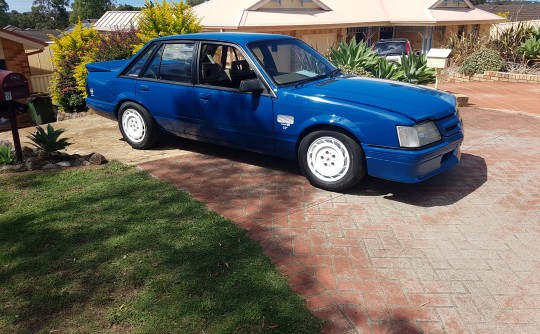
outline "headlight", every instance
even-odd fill
[[[416,148],[424,146],[440,140],[441,136],[436,126],[433,122],[425,122],[427,123],[418,124],[414,126],[397,126],[397,131],[399,142],[401,147],[408,148]]]

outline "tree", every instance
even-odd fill
[[[197,18],[192,8],[185,1],[175,2],[163,0],[160,4],[159,2],[153,3],[148,0],[145,0],[146,7],[141,10],[142,15],[139,21],[139,31],[138,35],[142,43],[135,47],[134,52],[138,51],[141,48],[150,40],[157,37],[162,36],[200,32],[202,29],[199,18]]]
[[[69,24],[69,20],[68,22],[69,15],[66,8],[69,4],[69,0],[34,0],[31,13],[33,25],[35,26],[31,28],[42,29],[65,29]]]
[[[7,4],[5,0],[0,0],[0,27],[3,27],[9,24],[10,24],[10,18],[8,13],[7,13],[9,9],[9,5]]]
[[[187,4],[188,4],[193,7],[194,6],[204,3],[207,0],[187,0]]]
[[[141,9],[140,7],[136,7],[128,4],[119,4],[121,5],[116,5],[114,8],[115,11],[140,11]]]
[[[72,5],[72,12],[70,15],[70,22],[76,23],[80,17],[81,20],[88,19],[97,19],[101,17],[105,12],[114,8],[113,0],[75,0]]]

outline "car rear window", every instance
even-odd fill
[[[375,45],[374,49],[375,53],[381,56],[397,55],[401,55],[406,53],[406,42],[402,41],[386,41],[384,42],[377,42]]]

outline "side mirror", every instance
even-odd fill
[[[256,78],[257,79],[252,79],[242,80],[240,83],[239,91],[242,92],[250,92],[255,94],[259,94],[263,92],[264,91],[264,87],[260,80]]]

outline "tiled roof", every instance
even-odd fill
[[[528,4],[512,4],[504,5],[490,4],[486,4],[478,5],[477,7],[483,10],[496,14],[500,12],[503,13],[509,12],[508,19],[512,21],[519,21],[540,20],[540,4],[534,3]]]

